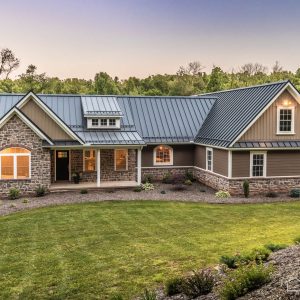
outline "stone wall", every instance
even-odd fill
[[[223,190],[228,191],[229,189],[229,180],[226,178],[217,174],[206,171],[198,168],[194,168],[193,173],[195,178],[200,182],[216,190]]]
[[[0,149],[11,147],[22,147],[31,151],[31,179],[20,180],[16,179],[5,180],[5,179],[0,180],[0,196],[7,196],[10,188],[18,188],[23,195],[33,193],[38,186],[42,185],[47,188],[49,188],[51,181],[51,169],[50,150],[42,148],[42,140],[22,121],[15,114],[0,130]]]
[[[167,174],[176,175],[180,175],[184,176],[185,175],[187,171],[192,172],[193,172],[193,168],[175,168],[177,167],[172,168],[168,167],[169,168],[160,167],[156,167],[158,168],[142,168],[142,182],[147,176],[151,176],[154,181],[159,181],[163,179]]]

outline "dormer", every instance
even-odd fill
[[[82,96],[81,99],[84,117],[86,118],[87,122],[87,129],[120,129],[121,118],[123,117],[122,112],[118,103],[116,97],[110,96]]]

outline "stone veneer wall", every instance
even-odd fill
[[[51,181],[51,169],[50,150],[42,148],[42,140],[21,120],[15,114],[0,130],[0,149],[11,147],[22,147],[31,151],[31,179],[20,180],[16,179],[4,180],[6,179],[0,180],[0,196],[7,196],[9,189],[14,187],[20,189],[22,194],[26,194],[33,193],[38,186],[42,185],[47,188],[49,188]]]
[[[180,168],[176,167],[172,168],[168,167],[169,168],[164,167],[150,168],[144,167],[146,168],[142,168],[142,180],[147,176],[152,176],[153,180],[155,181],[159,181],[163,179],[166,174],[177,175],[185,175],[187,171],[193,172],[193,168],[184,167]]]
[[[200,182],[214,189],[219,190],[224,190],[229,191],[229,180],[226,178],[220,175],[203,170],[202,169],[194,168],[193,173],[195,178]]]

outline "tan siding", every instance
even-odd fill
[[[267,176],[299,176],[300,174],[300,151],[268,151],[267,156]]]
[[[72,138],[63,131],[60,126],[55,123],[55,121],[50,118],[33,100],[29,100],[21,109],[24,114],[29,117],[29,119],[33,121],[36,125],[52,139],[55,140],[72,140]]]
[[[241,138],[240,141],[262,141],[289,140],[300,140],[300,107],[298,103],[288,91],[284,91],[278,98],[268,109],[251,127]],[[295,106],[295,135],[276,135],[277,127],[277,107],[282,105],[284,100],[291,101],[291,106]]]
[[[195,149],[194,160],[196,168],[197,167],[204,169],[206,168],[206,148],[203,146],[196,146]]]
[[[170,145],[173,149],[173,165],[176,166],[193,166],[194,164],[194,145]],[[153,151],[156,146],[148,146],[142,149],[142,167],[153,167]]]
[[[228,176],[228,151],[224,150],[217,149],[213,149],[213,172],[226,176]]]
[[[234,152],[236,151],[232,152],[232,177],[249,177],[250,173],[250,153],[249,151],[241,152]]]

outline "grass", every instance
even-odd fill
[[[214,205],[193,203],[153,202],[117,202],[89,203],[43,208],[14,214],[0,218],[0,299],[110,299],[113,295],[122,294],[126,300],[140,293],[146,288],[152,289],[155,284],[164,282],[168,279],[205,265],[218,263],[221,255],[229,255],[241,250],[245,251],[270,243],[291,243],[298,234],[300,229],[299,215],[300,211],[300,203],[294,202],[284,203],[245,205]]]

